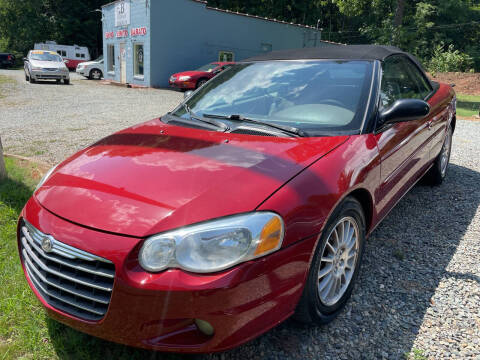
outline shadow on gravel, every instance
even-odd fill
[[[480,173],[467,168],[451,164],[445,183],[441,187],[415,186],[396,207],[372,235],[366,245],[361,274],[351,299],[338,319],[326,326],[304,325],[288,320],[259,338],[234,350],[219,354],[194,356],[170,355],[138,350],[102,341],[67,328],[48,319],[50,336],[60,358],[172,359],[316,359],[320,358],[341,359],[374,359],[379,358],[400,359],[411,350],[426,311],[431,305],[431,298],[442,278],[448,277],[473,279],[480,282],[478,276],[445,271],[480,204],[478,188]]]

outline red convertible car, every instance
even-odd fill
[[[172,87],[183,90],[193,90],[198,88],[205,84],[209,80],[217,75],[221,72],[229,67],[235,63],[232,62],[214,62],[205,65],[196,70],[192,71],[186,71],[179,73],[174,74],[170,77],[169,81],[169,85]]]
[[[336,46],[332,47],[275,52],[244,61],[219,74],[170,113],[106,137],[59,164],[45,175],[18,218],[18,246],[22,265],[29,285],[52,318],[83,332],[115,342],[154,350],[192,353],[221,351],[235,347],[269,330],[292,315],[301,321],[323,324],[333,320],[345,306],[359,272],[365,241],[386,215],[417,181],[425,176],[432,184],[440,184],[446,176],[456,118],[456,98],[451,86],[430,81],[414,57],[395,48],[380,46]]]

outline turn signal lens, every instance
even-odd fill
[[[281,244],[282,239],[283,235],[283,225],[279,217],[272,217],[272,219],[266,224],[262,230],[259,243],[254,254],[256,256],[264,254],[272,251],[278,248]]]

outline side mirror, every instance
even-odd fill
[[[430,105],[426,102],[422,100],[414,99],[401,99],[396,101],[392,106],[388,108],[383,110],[380,114],[380,124],[382,125],[415,120],[422,118],[428,115],[430,111]]]
[[[191,90],[189,90],[185,92],[184,95],[184,99],[186,99],[194,92]]]

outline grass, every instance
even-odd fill
[[[29,359],[178,359],[178,356],[139,350],[111,343],[83,334],[58,323],[48,318],[25,280],[18,255],[16,237],[16,229],[18,216],[24,205],[30,197],[36,184],[41,176],[39,168],[28,162],[16,159],[6,158],[6,165],[9,178],[0,182],[0,360]]]
[[[479,114],[480,108],[480,96],[473,95],[457,94],[457,115],[460,117],[472,117]]]
[[[422,350],[414,348],[411,352],[405,354],[405,359],[410,360],[427,360],[427,358]]]
[[[5,96],[2,91],[2,85],[10,83],[14,83],[15,82],[12,78],[2,75],[0,75],[0,98],[1,98]],[[1,357],[0,359],[1,360]]]

